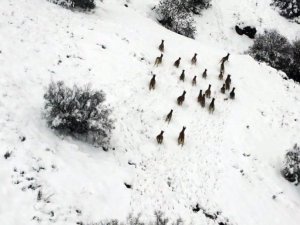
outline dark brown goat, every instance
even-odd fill
[[[231,77],[230,79],[231,75],[228,75],[225,81],[225,86],[226,90],[229,90],[230,89],[231,81]]]
[[[229,55],[229,53],[224,57],[222,58],[220,62],[223,63],[224,63],[229,60],[230,53]]]
[[[230,99],[235,99],[235,91],[234,93],[235,90],[235,86],[230,93]]]
[[[150,90],[154,89],[153,90],[155,89],[156,81],[155,79],[156,75],[153,75],[153,76],[150,81],[149,86],[149,90]]]
[[[207,69],[205,69],[202,75],[202,76],[205,80],[207,77]]]
[[[215,108],[215,103],[214,105],[215,98],[213,98],[209,106],[209,113],[213,114],[212,113],[214,112]]]
[[[157,66],[161,64],[162,62],[163,54],[160,55],[160,56],[156,58],[154,66]]]
[[[182,72],[179,78],[180,80],[184,82],[185,78],[185,70],[182,70]]]
[[[194,65],[197,63],[197,54],[196,52],[191,60],[191,64]]]
[[[225,89],[226,91],[225,86],[225,85],[224,83],[221,89],[220,89],[222,94],[225,94]]]
[[[197,77],[198,76],[194,76],[193,80],[192,81],[192,86],[195,86],[197,83],[197,79],[196,81]]]
[[[177,98],[177,102],[179,106],[180,105],[181,106],[185,99],[185,97],[186,91],[183,91],[183,94]]]
[[[164,40],[162,40],[160,45],[159,46],[159,50],[162,52],[164,52]]]
[[[206,97],[209,98],[210,98],[211,94],[211,84],[209,84],[209,86],[207,90],[205,92]]]
[[[158,135],[157,135],[156,139],[158,143],[158,144],[162,144],[163,140],[163,135],[164,131],[160,131],[162,132]]]
[[[180,64],[181,58],[180,56],[174,63],[174,66],[178,68]]]
[[[185,137],[185,132],[184,134],[186,127],[183,127],[183,128],[179,134],[178,141],[178,145],[182,145],[183,146],[184,145]]]
[[[173,112],[173,109],[170,109],[172,110],[168,113],[165,121],[169,123],[171,121]]]

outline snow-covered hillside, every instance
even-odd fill
[[[84,13],[68,10],[44,0],[1,0],[0,5],[0,73],[0,224],[7,225],[55,224],[62,225],[97,222],[103,219],[117,218],[123,220],[130,213],[142,213],[143,219],[150,220],[155,210],[160,210],[172,218],[182,217],[187,224],[204,224],[213,225],[226,218],[234,225],[298,225],[300,220],[300,190],[280,176],[280,168],[286,150],[299,141],[300,125],[300,86],[292,81],[284,80],[281,73],[263,64],[258,64],[249,56],[241,54],[252,43],[249,39],[236,35],[232,29],[236,22],[243,21],[258,25],[259,16],[263,18],[259,31],[265,28],[276,28],[293,40],[299,34],[300,26],[287,21],[267,6],[269,1],[259,2],[248,0],[241,3],[237,0],[213,0],[213,7],[204,13],[203,17],[197,19],[198,34],[196,40],[185,38],[161,27],[154,19],[151,9],[158,1],[142,1],[132,0],[127,8],[122,0],[97,1],[97,7],[93,13]],[[64,80],[70,87],[74,84],[83,85],[90,83],[93,89],[103,89],[107,94],[107,102],[111,105],[116,128],[113,133],[112,146],[116,150],[107,152],[67,137],[60,137],[48,128],[42,115],[44,102],[43,96],[51,80]],[[220,93],[222,82],[218,80],[219,59],[226,55],[228,50],[232,53],[226,67],[226,74],[232,74],[232,84],[236,89],[236,100],[227,100],[228,96]],[[196,102],[200,88],[206,90],[212,84],[212,96],[216,98],[216,110],[212,116]],[[154,67],[154,59],[161,54],[157,48],[161,40],[165,40],[165,52],[162,66]],[[197,204],[211,214],[221,212],[216,221],[207,218],[201,210],[197,213],[192,210]],[[185,145],[181,147],[177,145],[177,137],[183,125],[187,127]],[[153,73],[157,75],[157,88],[149,93],[148,85]],[[187,93],[182,107],[177,106],[176,99],[184,89]],[[163,145],[157,145],[155,138],[161,130],[165,131]],[[165,123],[164,118],[171,109],[175,110],[170,124]],[[196,51],[198,55],[198,64],[192,67],[190,60]],[[186,80],[183,84],[178,78],[183,68],[186,72]],[[179,56],[183,59],[177,70],[172,64]],[[192,86],[191,81],[195,74],[199,76],[197,86]],[[208,77],[205,81],[201,76],[204,68],[208,68]],[[7,152],[13,152],[7,160],[2,156]],[[127,189],[124,183],[132,185],[132,189]]]
[[[235,25],[250,26],[255,26],[257,30],[260,34],[266,29],[274,29],[286,36],[289,40],[293,41],[300,36],[300,26],[296,23],[292,23],[283,17],[279,16],[277,11],[270,6],[272,0],[265,0],[261,1],[257,0],[248,0],[244,1],[236,0],[211,0],[212,7],[207,10],[203,11],[202,16],[196,16],[195,18],[197,25],[197,31],[196,39],[204,45],[216,46],[219,48],[229,51],[234,51],[239,53],[243,53],[253,43],[252,40],[245,36],[242,37],[237,34],[234,29]],[[159,0],[130,0],[133,9],[143,15],[155,19],[156,15],[151,10],[158,4]]]

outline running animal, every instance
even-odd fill
[[[156,75],[153,75],[153,76],[150,81],[149,85],[149,89],[151,92],[152,88],[154,91],[155,87],[156,81],[155,79]]]
[[[162,62],[163,54],[160,55],[160,56],[156,58],[154,66],[157,66],[161,64]]]
[[[160,45],[159,46],[159,50],[162,52],[164,52],[164,40],[162,40]]]
[[[185,99],[185,97],[186,91],[183,91],[183,94],[177,98],[177,102],[179,106],[180,105],[181,106]]]
[[[162,144],[163,140],[163,135],[164,131],[160,131],[162,132],[158,135],[157,135],[156,139],[158,143],[158,144]]]
[[[178,141],[178,145],[182,145],[183,146],[184,145],[185,137],[185,132],[184,134],[186,127],[183,127],[183,128],[179,134]]]

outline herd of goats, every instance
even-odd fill
[[[204,108],[205,106],[205,99],[211,97],[211,86],[210,83],[208,88],[203,94],[201,89],[197,99],[199,104]],[[225,71],[225,64],[229,59],[230,54],[229,53],[221,59],[220,64],[220,72],[219,77],[218,75],[219,80],[223,80],[223,75]],[[220,90],[221,94],[225,94],[226,90],[230,90],[231,80],[231,75],[227,75],[225,82]],[[184,143],[185,133],[186,126],[185,128],[184,126],[179,134],[178,141],[178,145],[182,145],[182,147]],[[177,105],[181,106],[185,99],[186,90],[182,92],[184,93],[177,98]],[[215,98],[212,98],[212,100],[208,107],[209,113],[213,113],[215,109]],[[150,91],[155,89],[156,79],[155,81],[156,75],[154,75],[150,81],[149,86]],[[159,66],[162,62],[163,57],[163,53],[157,57],[155,61],[154,66]],[[156,139],[158,144],[162,144],[164,131],[161,131],[159,135],[157,135]],[[167,114],[165,121],[169,123],[172,119],[173,109]],[[197,61],[197,53],[195,53],[191,60],[191,65],[196,65]],[[235,99],[235,88],[233,87],[229,95],[230,99]],[[164,39],[158,47],[159,51],[164,52]],[[185,70],[183,70],[179,78],[181,81],[185,81]],[[180,64],[181,59],[180,57],[173,64],[177,69]],[[197,75],[192,80],[192,85],[195,86],[197,82]],[[205,69],[202,76],[205,80],[207,76],[207,69]]]

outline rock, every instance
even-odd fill
[[[257,31],[255,27],[247,26],[243,28],[240,28],[237,24],[235,27],[236,32],[240,35],[245,35],[252,39],[254,39]]]
[[[124,186],[125,184],[126,188],[131,189],[132,187],[133,186],[124,182]]]
[[[243,28],[244,34],[249,37],[249,38],[254,39],[257,31],[255,27],[253,27],[247,26]]]

